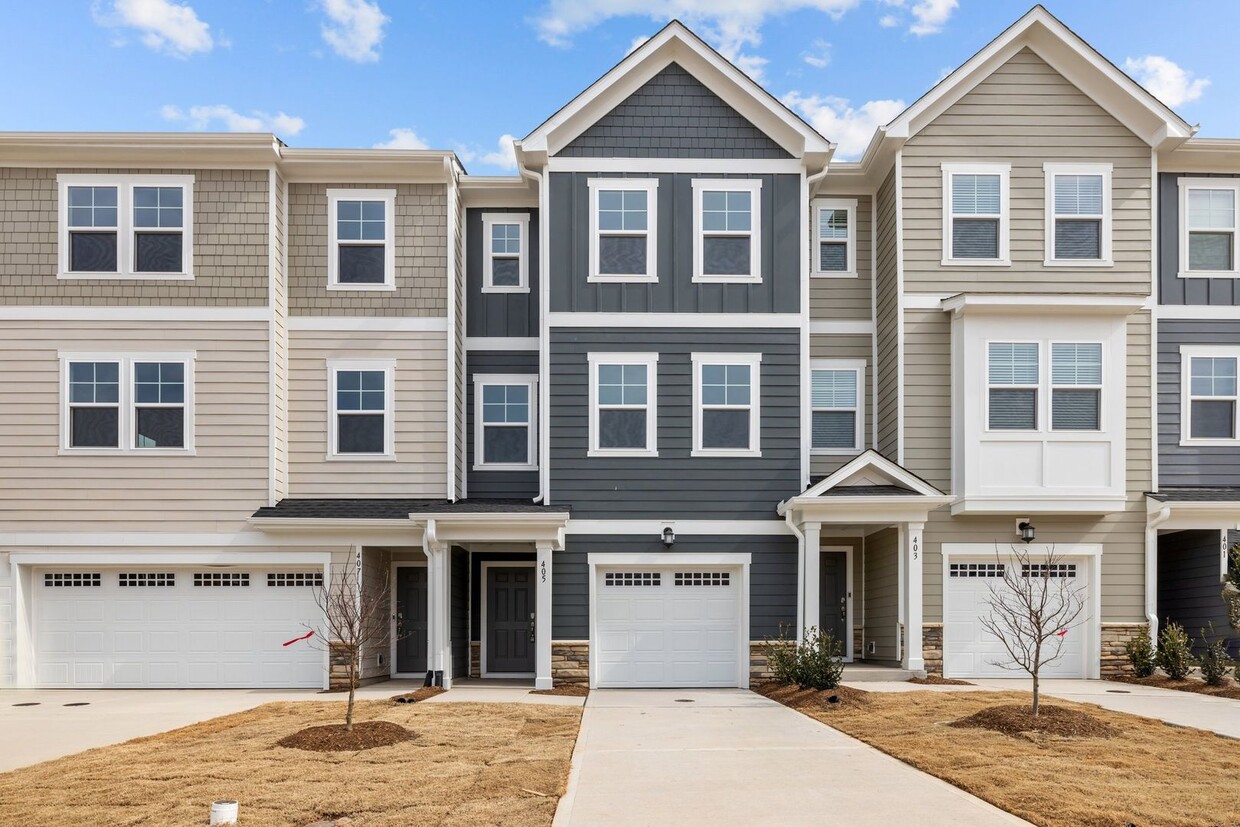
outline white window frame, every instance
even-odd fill
[[[1041,340],[1033,339],[1012,338],[985,339],[983,367],[983,429],[987,434],[1006,435],[1016,435],[1044,433],[1047,429],[1047,400],[1048,394],[1044,387],[1047,374],[1046,356],[1048,349]],[[993,385],[990,380],[990,348],[992,344],[1032,344],[1038,347],[1038,381],[1033,384],[1011,385]],[[1036,394],[1035,405],[1035,426],[1031,429],[992,429],[989,419],[989,403],[991,389],[1026,390],[1034,390]]]
[[[529,293],[528,267],[529,223],[529,213],[488,213],[482,215],[483,237],[483,261],[484,265],[481,293]],[[493,252],[492,237],[494,224],[519,224],[520,240],[520,248],[517,255],[519,280],[517,286],[498,286],[493,284],[492,262],[495,257]],[[500,258],[512,258],[511,254],[504,254]]]
[[[332,461],[362,462],[373,461],[391,461],[396,459],[394,409],[396,360],[344,360],[328,359],[326,363],[328,397],[326,409],[328,413],[327,442],[327,460]],[[338,447],[337,376],[340,371],[382,371],[385,375],[384,384],[384,451],[380,453],[340,453]],[[352,412],[357,413],[374,413],[370,412]]]
[[[194,175],[100,174],[58,174],[57,178],[58,190],[58,279],[127,280],[193,280],[193,199]],[[70,266],[68,188],[78,186],[117,188],[117,272],[71,271]],[[136,245],[134,239],[136,233],[150,228],[135,228],[133,218],[133,192],[136,187],[178,187],[182,189],[182,270],[178,272],[138,272],[135,267]]]
[[[658,353],[595,352],[587,354],[589,370],[589,441],[588,456],[658,457],[657,413],[658,403],[657,381]],[[641,448],[602,448],[599,444],[600,431],[599,420],[600,404],[598,398],[599,370],[600,365],[641,365],[647,368],[647,400],[645,406],[627,405],[608,405],[608,409],[624,409],[633,410],[644,408],[646,412],[646,445]]]
[[[856,261],[857,245],[857,225],[858,199],[832,199],[814,199],[811,212],[813,247],[811,257],[811,278],[856,278],[858,274]],[[846,210],[849,233],[845,241],[846,253],[846,271],[821,271],[821,244],[825,241],[839,243],[839,239],[822,239],[820,235],[821,229],[820,213],[825,210]]]
[[[703,352],[691,353],[692,370],[693,438],[691,457],[761,457],[761,377],[760,370],[762,357],[759,353]],[[716,448],[703,448],[702,443],[703,432],[702,371],[703,365],[750,365],[750,403],[748,407],[750,415],[750,443],[748,449]],[[722,406],[712,405],[711,408],[739,409],[743,406]]]
[[[1181,368],[1181,436],[1180,445],[1185,446],[1203,446],[1233,447],[1240,443],[1240,387],[1237,388],[1238,394],[1233,397],[1193,397],[1191,385],[1191,359],[1196,358],[1233,358],[1237,360],[1238,372],[1240,374],[1240,347],[1232,346],[1180,346]],[[1195,399],[1200,400],[1234,401],[1236,406],[1233,426],[1233,439],[1211,438],[1193,438],[1191,430],[1191,411],[1192,403]]]
[[[396,189],[366,189],[327,189],[328,215],[328,259],[327,264],[328,280],[327,289],[351,291],[395,291],[395,254],[394,233]],[[369,284],[339,283],[338,247],[347,243],[338,238],[338,206],[339,201],[361,201],[380,202],[384,204],[385,235],[384,240],[384,282]]]
[[[475,374],[473,378],[474,390],[474,460],[471,468],[476,471],[530,471],[538,469],[537,438],[538,427],[537,408],[537,398],[538,378],[537,374]],[[506,463],[484,462],[484,451],[483,388],[491,385],[524,385],[528,387],[528,397],[529,401],[527,431],[528,442],[527,453],[529,463]]]
[[[589,198],[589,270],[586,282],[621,283],[658,283],[657,238],[658,216],[658,178],[592,178],[588,180]],[[601,274],[599,263],[599,245],[600,231],[598,218],[599,208],[599,194],[601,190],[643,191],[647,192],[647,228],[645,232],[647,251],[647,272],[643,274]],[[608,231],[609,235],[618,234],[639,235],[639,231]]]
[[[1109,163],[1097,164],[1045,163],[1043,167],[1045,180],[1045,266],[1060,267],[1113,267],[1112,240],[1112,177],[1113,165]],[[1062,175],[1087,176],[1100,176],[1102,180],[1102,213],[1098,215],[1072,215],[1062,216],[1066,220],[1078,219],[1083,220],[1098,219],[1100,223],[1100,259],[1055,259],[1055,239],[1058,216],[1055,211],[1055,178]]]
[[[1055,338],[1046,341],[1045,352],[1046,363],[1044,369],[1041,363],[1041,352],[1039,365],[1047,387],[1045,395],[1045,431],[1049,433],[1096,434],[1105,432],[1107,419],[1106,400],[1106,381],[1108,370],[1107,342],[1100,339],[1090,339],[1086,338],[1070,339]],[[1055,384],[1054,379],[1054,346],[1067,345],[1098,345],[1100,357],[1100,383],[1091,385],[1081,384]],[[1096,390],[1098,394],[1098,429],[1058,429],[1054,428],[1053,407],[1055,390]]]
[[[60,372],[60,454],[83,455],[113,455],[117,454],[182,456],[195,454],[194,419],[195,352],[62,352],[58,353]],[[133,387],[134,375],[134,363],[180,363],[184,369],[183,438],[183,447],[138,447],[135,429],[137,406]],[[71,443],[70,363],[109,362],[118,363],[118,445],[114,447],[74,447]]]
[[[849,410],[845,408],[814,408],[812,398],[812,373],[817,370],[850,371],[854,373],[856,389],[855,424],[854,446],[850,448],[819,448],[813,446],[812,427],[809,437],[811,446],[810,455],[825,456],[855,455],[865,450],[865,382],[866,362],[862,359],[843,359],[817,358],[811,360],[811,385],[809,397],[811,418],[814,411]]]
[[[1240,278],[1240,189],[1240,178],[1190,178],[1182,177],[1178,179],[1179,237],[1179,255],[1178,278]],[[1232,270],[1189,270],[1189,237],[1190,231],[1188,205],[1190,190],[1227,190],[1233,193],[1235,209],[1235,224],[1231,229],[1233,237],[1232,246]],[[1227,231],[1220,228],[1214,231]]]
[[[693,196],[693,268],[692,283],[762,283],[761,240],[762,179],[756,178],[716,179],[696,178],[691,181]],[[703,225],[703,196],[704,192],[747,192],[751,198],[751,225],[749,231],[712,231],[710,235],[738,237],[748,236],[750,244],[750,272],[746,274],[724,275],[709,275],[704,273],[704,242],[706,234]]]
[[[942,173],[942,205],[943,225],[942,229],[943,245],[941,266],[989,267],[1010,266],[1010,164],[943,163],[941,167]],[[1000,207],[998,231],[998,259],[957,259],[952,257],[953,243],[953,226],[951,177],[958,174],[977,175],[1000,175]],[[985,218],[995,216],[961,216],[961,218]]]

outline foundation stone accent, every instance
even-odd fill
[[[1105,678],[1134,674],[1124,648],[1129,641],[1148,628],[1145,623],[1102,623],[1101,628],[1100,678]]]
[[[470,646],[470,654],[469,677],[474,678],[479,678],[481,673],[480,670],[480,660],[481,656],[480,651],[480,641],[471,641]]]
[[[552,641],[551,668],[553,684],[587,683],[589,679],[589,641]]]
[[[765,651],[766,641],[750,641],[750,682],[757,682],[769,680],[772,675]]]
[[[923,639],[922,643],[924,667],[927,674],[943,675],[943,625],[938,623],[923,624]]]
[[[349,686],[348,668],[349,654],[347,647],[338,642],[330,642],[329,647],[329,689],[335,691],[347,690]]]

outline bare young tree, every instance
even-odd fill
[[[345,721],[345,731],[352,732],[356,690],[361,672],[361,657],[364,650],[379,646],[386,647],[391,639],[388,623],[388,613],[392,590],[389,577],[368,581],[364,578],[360,558],[355,563],[332,566],[330,579],[315,587],[315,600],[320,612],[319,623],[308,626],[317,638],[312,644],[327,649],[332,657],[344,660],[348,685],[348,699]]]
[[[1007,660],[990,662],[1000,668],[1026,671],[1033,680],[1033,716],[1038,717],[1040,698],[1040,671],[1062,657],[1065,636],[1086,619],[1086,590],[1074,585],[1068,566],[1052,547],[1046,555],[1031,555],[1026,547],[1013,547],[1007,562],[996,550],[996,556],[1003,573],[1001,579],[989,581],[988,615],[981,617],[982,627],[999,640],[1008,656]]]

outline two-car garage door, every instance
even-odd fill
[[[597,568],[595,572],[595,678],[597,687],[733,687],[738,685],[742,638],[742,568],[725,566],[703,567],[652,566],[639,568]]]
[[[314,591],[322,581],[322,567],[293,570],[277,568],[204,566],[196,568],[152,567],[71,569],[37,569],[33,572],[35,675],[39,687],[183,687],[322,687],[325,670],[322,649],[304,640],[284,647],[283,643],[305,634],[319,616]]]

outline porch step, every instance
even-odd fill
[[[859,663],[845,664],[842,678],[844,682],[905,681],[915,677],[923,678],[927,675],[924,670],[909,670],[894,666]]]

